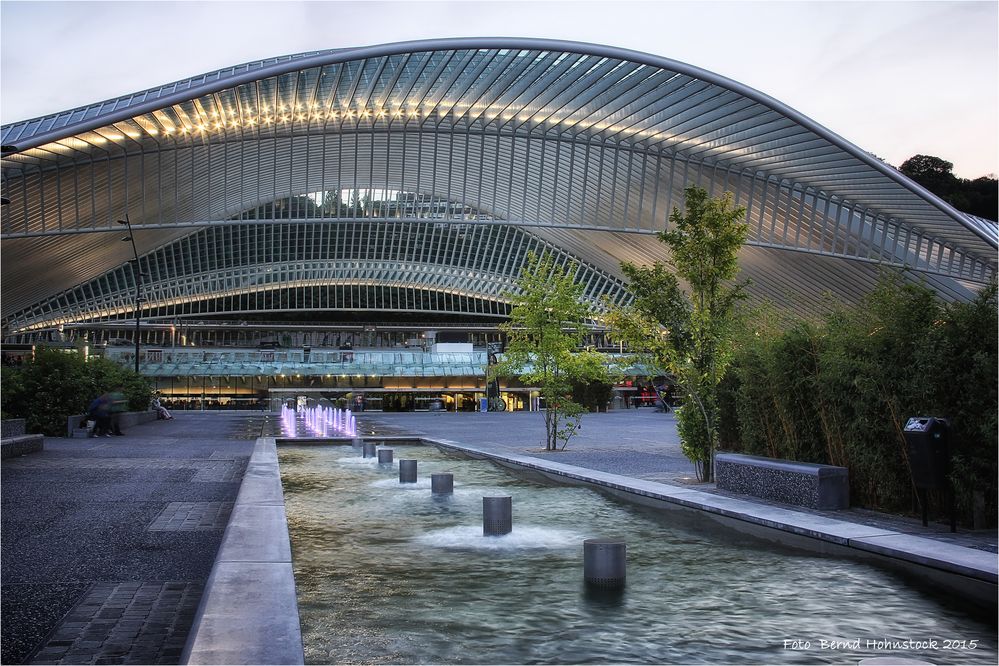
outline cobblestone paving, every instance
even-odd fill
[[[233,502],[170,502],[154,520],[147,529],[151,531],[210,530],[223,530],[226,526],[234,504]]]
[[[35,664],[173,664],[179,661],[203,588],[202,583],[180,582],[103,582],[94,584],[80,603],[69,612],[55,632],[36,654],[30,663]]]

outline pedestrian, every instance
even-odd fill
[[[172,420],[173,418],[167,409],[162,405],[158,396],[154,396],[151,402],[151,408],[156,411],[158,420]]]
[[[93,400],[88,407],[87,414],[90,420],[94,420],[94,426],[91,433],[91,437],[105,436],[110,438],[112,429],[111,422],[111,400],[109,394],[104,393]]]
[[[122,387],[118,387],[108,394],[110,401],[111,423],[111,430],[114,435],[120,436],[124,435],[120,426],[120,421],[121,415],[127,408],[127,401],[124,395]]]

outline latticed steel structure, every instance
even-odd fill
[[[127,319],[133,315],[135,285],[130,246],[118,242],[119,220],[128,217],[142,252],[143,319],[290,311],[419,312],[499,318],[508,313],[504,297],[529,250],[555,252],[562,262],[574,261],[588,299],[625,299],[619,264],[666,258],[655,233],[664,228],[686,185],[699,184],[715,195],[728,190],[746,210],[751,237],[740,258],[754,297],[799,309],[816,308],[825,292],[852,302],[871,289],[882,266],[903,269],[950,299],[966,299],[996,273],[996,223],[969,217],[837,135],[766,95],[715,74],[665,58],[610,47],[548,40],[495,38],[439,40],[307,53],[254,62],[2,128],[2,321],[7,336],[73,323]]]

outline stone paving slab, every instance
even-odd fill
[[[94,584],[80,602],[63,619],[59,626],[30,662],[34,664],[170,664],[177,663],[187,637],[189,627],[203,590],[203,583],[181,582],[103,582]]]
[[[283,504],[283,492],[277,462],[251,462],[247,467],[239,493],[237,501],[241,503],[272,504]]]
[[[224,461],[209,463],[201,463],[196,467],[197,471],[191,480],[197,483],[210,483],[223,482],[227,483],[240,482],[245,471],[246,465],[245,461],[241,460],[239,461]]]
[[[234,502],[170,502],[146,529],[150,531],[209,530],[225,530]]]
[[[189,664],[301,664],[304,660],[290,542],[274,437],[261,437],[257,442],[228,527],[195,619],[182,659]]]
[[[204,609],[191,640],[188,664],[302,664],[302,647],[297,602],[293,593],[295,584],[290,562],[220,562],[214,568],[203,605]]]

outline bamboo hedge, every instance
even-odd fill
[[[773,457],[844,466],[849,469],[852,505],[905,513],[919,510],[910,475],[903,426],[911,416],[941,416],[951,418],[952,479],[960,522],[996,526],[997,464],[997,369],[999,365],[996,284],[991,284],[968,303],[944,303],[927,287],[904,282],[899,276],[883,276],[875,290],[857,307],[833,306],[823,319],[779,324],[773,316],[758,315],[740,336],[734,360],[720,388],[721,448]],[[945,515],[945,497],[931,495],[929,509],[936,516]]]

